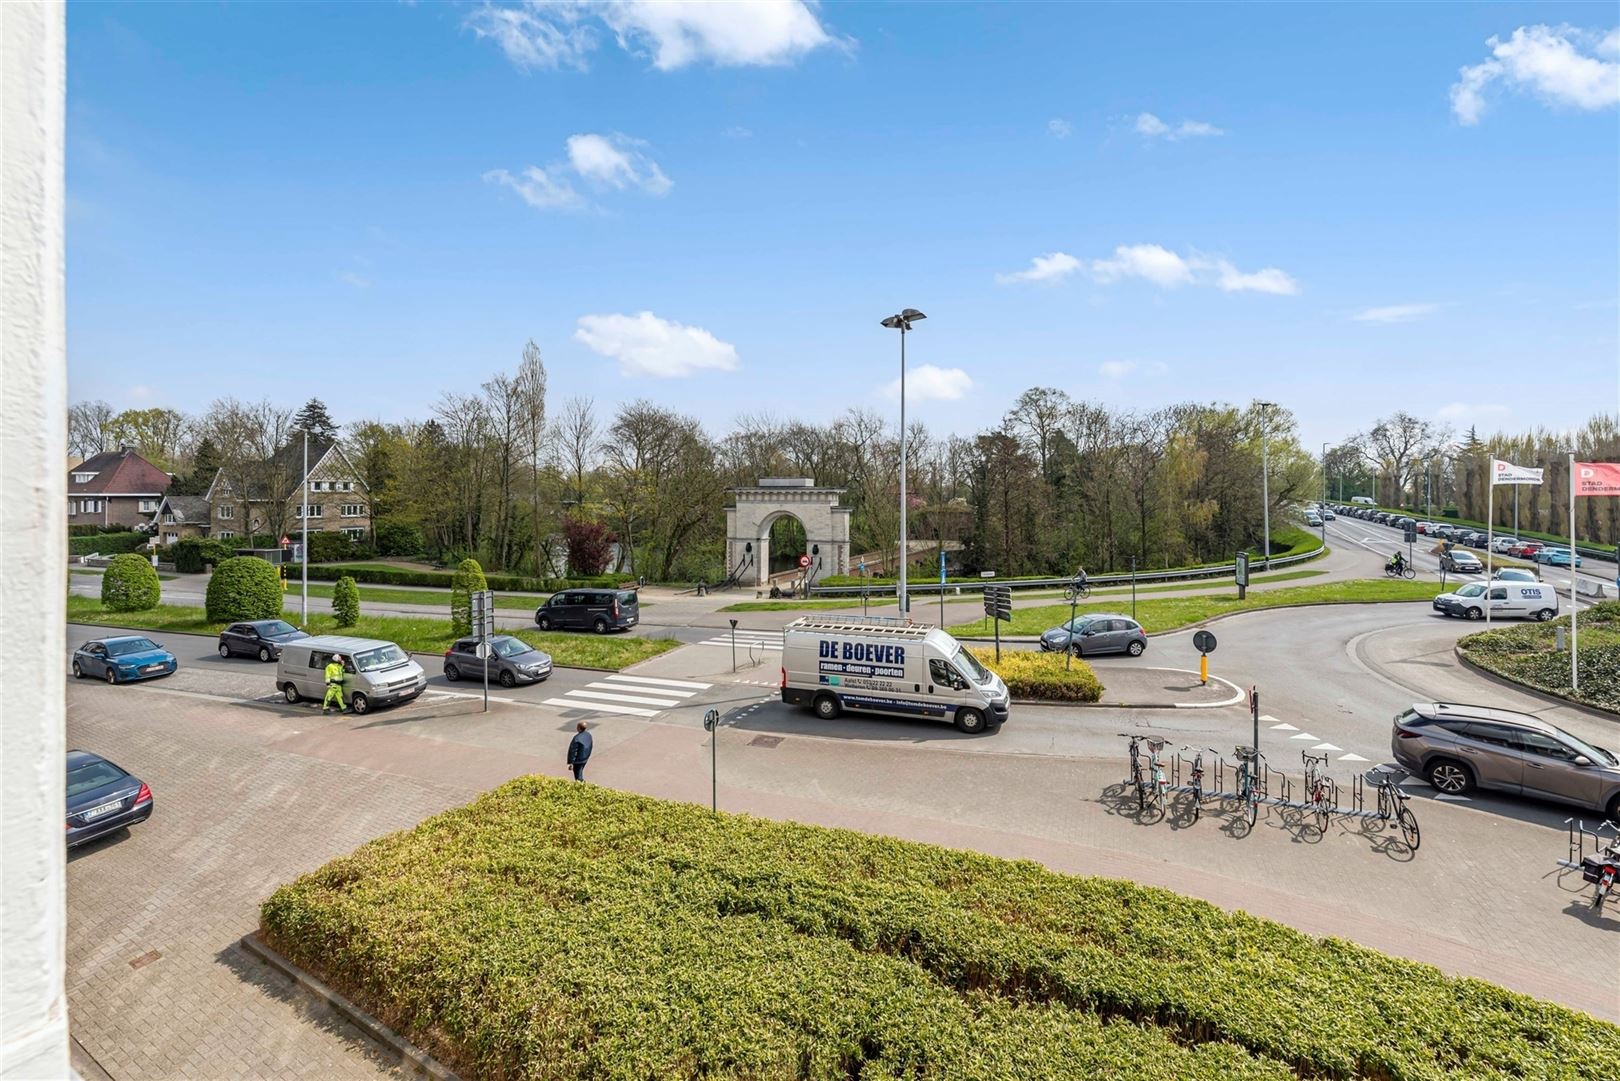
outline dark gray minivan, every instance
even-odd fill
[[[540,630],[592,630],[599,635],[616,630],[628,630],[639,621],[638,595],[634,589],[612,589],[589,588],[561,591],[555,594],[536,610],[535,621]]]

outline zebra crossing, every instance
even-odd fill
[[[1275,717],[1268,715],[1261,715],[1259,719],[1271,723],[1270,728],[1275,731],[1296,733],[1288,738],[1292,741],[1309,741],[1315,744],[1308,750],[1323,752],[1338,752],[1344,749],[1327,742],[1318,742],[1318,736],[1302,731],[1295,726],[1286,722],[1281,722]],[[1369,760],[1350,751],[1339,756],[1338,761],[1349,762],[1365,762]]]
[[[737,629],[735,633],[736,637],[735,641],[739,652],[745,652],[751,645],[765,651],[782,651],[784,635],[782,631]],[[733,643],[732,632],[725,630],[717,630],[714,636],[696,643],[700,645],[724,647],[729,648]]]
[[[711,687],[711,683],[695,681],[614,674],[588,684],[584,687],[566,692],[560,697],[543,699],[544,704],[575,710],[589,710],[601,713],[652,718],[666,709],[683,705],[686,700]]]

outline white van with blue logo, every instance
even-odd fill
[[[1011,700],[1005,683],[963,648],[959,642],[940,629],[896,619],[849,617],[802,617],[784,628],[781,694],[785,704],[810,706],[820,719],[834,719],[844,712],[927,718],[949,721],[965,733],[978,733],[1006,721]]]

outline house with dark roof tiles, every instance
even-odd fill
[[[69,467],[68,500],[68,525],[122,526],[132,528],[152,519],[172,481],[172,477],[126,446],[103,452]]]

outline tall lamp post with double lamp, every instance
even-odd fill
[[[1324,442],[1322,446],[1322,467],[1323,471],[1322,488],[1322,503],[1319,516],[1321,527],[1322,545],[1326,547],[1325,528],[1327,509],[1326,505],[1329,497],[1329,443]]]
[[[914,322],[927,318],[923,313],[913,308],[907,308],[882,320],[882,327],[900,330],[900,369],[899,520],[900,560],[897,588],[897,597],[900,617],[904,618],[909,615],[909,600],[907,590],[907,568],[909,556],[907,529],[907,438],[905,412],[905,337]]]
[[[1269,571],[1270,555],[1269,511],[1269,469],[1267,411],[1277,404],[1258,400],[1255,404],[1260,411],[1260,420],[1262,447],[1262,487],[1263,509],[1263,567]]]

